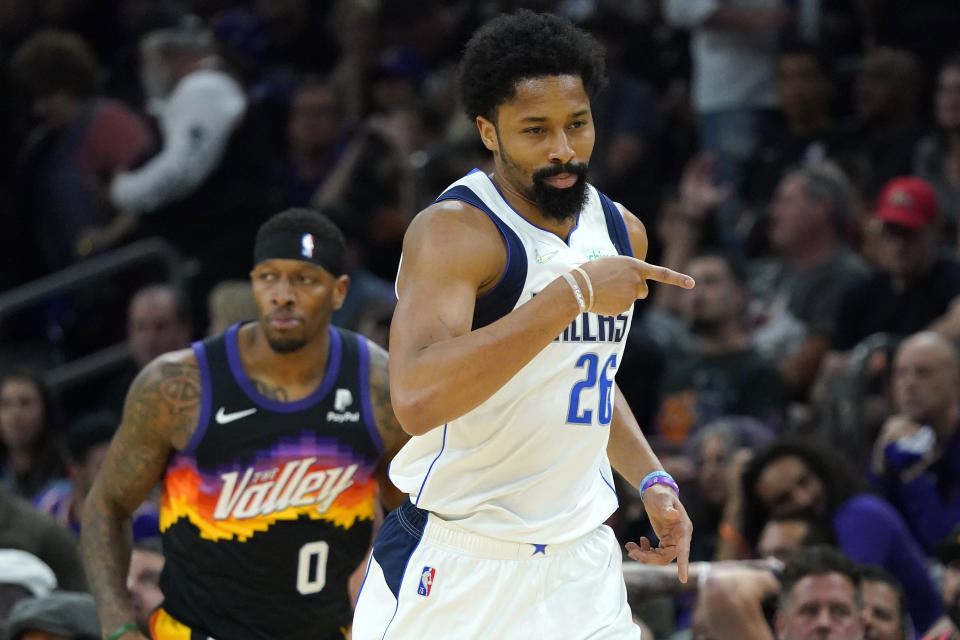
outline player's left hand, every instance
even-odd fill
[[[644,506],[653,529],[659,539],[659,546],[654,548],[646,537],[640,537],[640,543],[629,542],[625,545],[630,558],[645,564],[666,565],[676,559],[678,566],[678,576],[681,582],[687,582],[690,545],[692,533],[692,523],[677,495],[671,488],[661,484],[649,487],[644,494]]]

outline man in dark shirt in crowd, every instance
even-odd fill
[[[837,143],[838,134],[830,112],[830,103],[834,93],[834,88],[828,61],[817,49],[809,45],[796,43],[783,48],[777,56],[777,91],[782,124],[766,137],[751,158],[743,196],[746,204],[761,207],[771,200],[780,181],[790,168],[814,165],[823,161]]]
[[[664,374],[661,409],[658,421],[658,436],[669,444],[680,444],[691,433],[711,421],[728,415],[747,415],[755,417],[777,429],[782,423],[786,402],[786,391],[776,367],[751,346],[745,314],[747,296],[745,267],[734,257],[719,253],[708,253],[693,258],[683,268],[697,280],[698,287],[682,300],[681,310],[696,343],[691,352],[671,359]]]
[[[853,190],[846,175],[832,163],[823,162],[788,170],[780,181],[770,205],[768,236],[773,253],[769,258],[752,261],[750,274],[752,339],[754,344],[765,356],[777,362],[780,373],[797,399],[804,399],[830,343],[841,298],[849,287],[866,276],[868,268],[846,242],[847,231],[853,212]]]
[[[163,353],[187,347],[190,343],[194,330],[192,306],[186,293],[173,285],[164,283],[145,285],[134,293],[127,306],[126,340],[131,356],[124,366],[104,384],[97,409],[106,409],[121,416],[126,394],[138,372],[155,358]]]
[[[877,47],[864,57],[854,82],[852,97],[856,114],[843,133],[841,142],[833,150],[833,155],[848,171],[862,192],[873,198],[885,183],[910,171],[914,149],[921,132],[917,117],[921,71],[915,55],[908,50],[888,47]]]
[[[832,347],[836,351],[848,351],[864,338],[878,332],[906,335],[925,329],[947,312],[951,302],[960,292],[960,265],[954,259],[938,256],[938,241],[939,209],[935,192],[928,183],[918,178],[908,176],[894,179],[887,183],[880,194],[875,215],[881,224],[879,255],[880,272],[852,287],[841,301]]]

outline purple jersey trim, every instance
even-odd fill
[[[317,389],[303,399],[291,402],[278,401],[266,397],[258,392],[244,369],[239,352],[237,337],[239,325],[234,325],[227,330],[225,340],[228,361],[235,380],[247,397],[257,405],[267,410],[279,413],[291,413],[305,410],[315,405],[327,395],[334,385],[337,378],[341,362],[342,350],[340,334],[333,326],[328,327],[329,343],[329,350],[325,375]]]
[[[204,342],[196,341],[192,345],[200,374],[201,394],[201,402],[197,425],[186,447],[182,453],[190,453],[194,451],[204,436],[209,424],[212,407],[212,378]]]

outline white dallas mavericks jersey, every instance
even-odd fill
[[[389,477],[419,508],[428,510],[452,524],[478,534],[521,543],[563,543],[583,536],[604,522],[618,505],[606,449],[612,412],[614,376],[619,366],[632,316],[632,309],[616,317],[583,313],[550,344],[486,401],[461,417],[410,440],[392,461]],[[449,187],[437,200],[458,199],[484,210],[496,224],[508,245],[508,265],[498,285],[478,299],[472,328],[488,325],[526,302],[565,272],[594,258],[632,253],[623,216],[610,200],[590,186],[586,203],[568,242],[522,218],[504,199],[486,173],[475,170]]]

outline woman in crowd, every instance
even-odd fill
[[[31,499],[52,481],[60,479],[64,476],[63,453],[59,425],[59,411],[50,390],[38,372],[22,369],[17,369],[0,376],[0,483],[24,498]]]

